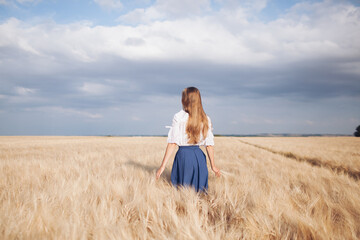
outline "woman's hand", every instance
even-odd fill
[[[157,171],[156,176],[156,180],[158,180],[163,172],[164,170],[163,166],[162,168],[161,166]]]
[[[220,169],[216,168],[218,167],[212,166],[214,167],[211,167],[213,172],[215,173],[216,177],[220,177],[221,175]]]

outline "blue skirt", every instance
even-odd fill
[[[174,186],[189,186],[194,187],[196,191],[204,191],[208,189],[208,171],[206,161],[206,157],[202,150],[197,146],[180,146],[175,156],[175,157],[171,173],[171,181]]]

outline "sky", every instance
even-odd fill
[[[175,113],[181,110],[181,93],[184,88],[195,85],[200,90],[205,111],[212,119],[214,134],[259,134],[263,133],[322,134],[353,134],[360,121],[360,1],[331,0],[317,1],[270,0],[61,0],[0,0],[0,135],[166,135]]]

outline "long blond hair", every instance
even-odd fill
[[[188,87],[183,90],[182,95],[182,103],[184,111],[188,113],[189,116],[186,127],[186,132],[188,136],[188,144],[197,144],[200,140],[200,133],[202,133],[204,139],[205,139],[209,128],[208,123],[208,119],[203,109],[202,104],[200,92],[197,88],[193,87]]]

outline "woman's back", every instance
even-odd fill
[[[205,140],[202,133],[200,131],[200,140],[198,143],[194,144],[189,144],[188,141],[189,139],[187,135],[186,130],[187,122],[189,118],[189,114],[183,110],[182,110],[180,111],[174,115],[173,119],[172,124],[168,133],[168,138],[167,142],[170,143],[175,143],[179,146],[200,145],[214,145],[212,126],[210,117],[207,116],[208,120],[208,129],[207,134]]]

